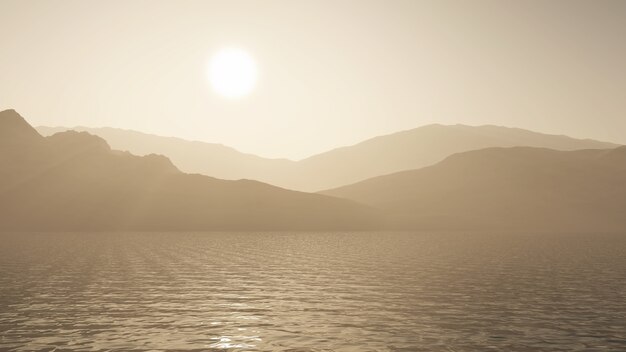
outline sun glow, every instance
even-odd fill
[[[227,98],[234,99],[243,97],[251,93],[256,84],[258,74],[256,65],[254,60],[246,51],[236,48],[226,48],[217,52],[211,59],[209,69],[209,78],[212,88],[220,95]]]

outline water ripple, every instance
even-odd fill
[[[383,233],[173,233],[167,234],[119,233],[13,234],[0,234],[0,350],[21,351],[499,351],[626,351],[626,236],[588,234]]]

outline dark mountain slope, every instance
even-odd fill
[[[382,209],[395,219],[397,226],[403,228],[432,228],[537,230],[626,231],[626,146],[608,150],[557,151],[539,148],[516,147],[512,148],[492,148],[456,154],[433,166],[374,178],[348,186],[326,191],[320,193],[354,200]]]
[[[299,162],[299,172],[310,175],[315,173],[316,179],[310,181],[306,190],[325,189],[353,183],[373,177],[405,170],[417,169],[434,164],[455,153],[494,147],[503,147],[524,146],[566,150],[613,148],[618,145],[597,141],[576,139],[565,136],[544,134],[516,128],[493,126],[440,125],[436,124],[374,138],[350,147],[341,148],[306,159]],[[326,170],[316,174],[315,170]]]
[[[157,155],[135,156],[127,152],[112,151],[104,140],[84,132],[62,132],[46,138],[39,135],[13,110],[0,112],[0,134],[9,137],[0,139],[0,230],[190,230],[285,230],[362,229],[378,227],[380,219],[372,209],[353,202],[320,195],[290,191],[254,181],[227,181],[199,175],[190,175],[180,172],[167,158]]]
[[[108,128],[93,128],[75,127],[76,130],[84,131],[101,136],[115,149],[126,150],[138,155],[157,153],[167,156],[184,172],[199,173],[225,179],[254,179],[282,187],[306,191],[316,191],[346,185],[372,177],[431,165],[455,153],[491,147],[529,146],[565,150],[613,148],[618,145],[598,141],[577,139],[564,136],[550,135],[520,129],[495,126],[429,125],[418,128],[370,139],[352,146],[338,148],[297,162],[283,159],[268,159],[239,152],[231,148],[216,144],[186,141],[181,139],[148,135],[137,132]],[[39,131],[46,135],[68,128],[39,127]]]

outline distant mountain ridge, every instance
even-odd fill
[[[36,129],[26,122],[27,121],[14,110],[10,109],[1,112],[3,118],[2,125],[0,129],[0,145],[35,143],[40,140],[40,136]]]
[[[285,159],[270,159],[237,151],[233,148],[219,144],[185,140],[174,137],[165,137],[129,130],[106,127],[100,128],[91,128],[80,126],[71,128],[61,127],[47,127],[41,126],[36,128],[43,136],[49,136],[59,132],[70,130],[83,131],[104,138],[113,149],[128,151],[137,155],[144,155],[152,153],[167,155],[182,171],[190,173],[199,173],[218,178],[233,180],[244,179],[251,179],[260,180],[270,178],[264,176],[264,169],[279,170],[288,167],[293,161]]]
[[[626,145],[615,149],[564,151],[527,147],[491,148],[455,154],[433,166],[376,177],[355,184],[321,192],[323,194],[349,199],[369,205],[385,211],[393,225],[400,229],[445,229],[569,231],[626,231]]]
[[[14,110],[0,111],[0,230],[64,231],[77,230],[154,230],[158,231],[203,230],[305,230],[370,229],[380,227],[380,216],[373,209],[349,201],[326,196],[286,190],[255,181],[228,181],[201,175],[182,174],[165,156],[152,154],[141,157],[111,149],[103,138],[85,132],[67,131],[43,138]]]
[[[361,230],[384,229],[407,230],[626,231],[626,148],[561,150],[532,147],[491,147],[455,153],[430,166],[378,176],[363,181],[313,194],[291,191],[251,180],[232,181],[182,173],[166,156],[151,154],[142,157],[126,152],[112,150],[104,139],[85,132],[65,131],[43,138],[15,110],[0,111],[0,230],[33,230],[54,231],[83,230]],[[528,143],[547,144],[554,148],[576,148],[582,145],[603,146],[602,142],[577,140],[562,136],[547,136],[523,130],[486,126],[480,127],[433,125],[395,135],[381,137],[305,160],[320,168],[317,158],[339,160],[363,150],[377,151],[366,165],[383,157],[385,150],[390,151],[393,167],[417,161],[424,162],[425,155],[434,150],[441,154],[450,153],[457,141],[465,147],[479,148],[486,144]],[[434,149],[418,150],[418,156],[399,154],[397,149],[403,140],[405,152],[415,143],[432,145]],[[324,177],[323,173],[312,171],[311,177]],[[415,132],[423,136],[416,141]]]
[[[240,152],[222,145],[200,142],[191,142],[175,138],[147,135],[139,132],[108,128],[74,128],[103,137],[114,149],[127,150],[135,154],[159,153],[168,156],[183,172],[198,173],[225,179],[253,179],[290,189],[306,191],[317,191],[346,185],[373,177],[432,165],[455,153],[492,147],[528,146],[564,150],[616,148],[617,144],[585,139],[577,139],[565,136],[544,134],[521,129],[488,125],[484,126],[442,125],[435,124],[373,138],[354,145],[338,148],[298,161],[283,159],[268,159]],[[38,127],[42,134],[49,135],[69,128]]]

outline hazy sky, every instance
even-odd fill
[[[119,127],[157,134],[221,143],[264,156],[298,158],[379,135],[432,123],[496,124],[626,143],[626,1],[416,1],[290,1],[0,1],[0,109],[15,108],[34,125],[64,126]],[[255,59],[259,72],[258,84],[251,94],[238,100],[225,99],[214,93],[206,76],[210,57],[221,48],[234,46],[245,50]]]

